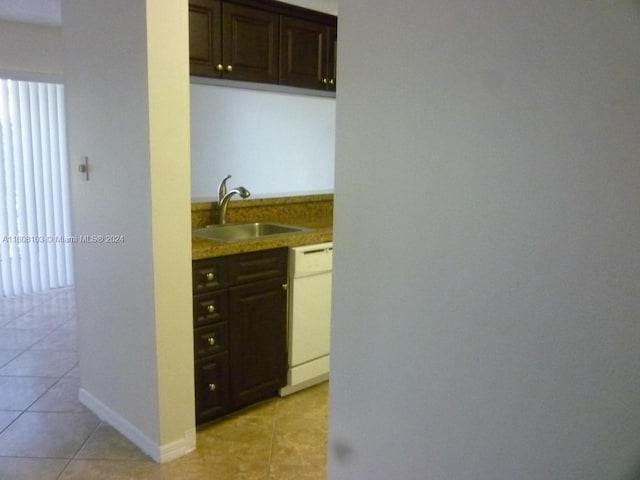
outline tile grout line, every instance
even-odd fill
[[[82,444],[74,454],[69,463],[72,461],[77,459],[79,457],[77,457],[80,452],[96,434],[97,430],[104,424],[101,420],[95,428]]]
[[[63,478],[63,476],[68,469],[74,458],[70,458],[65,465],[56,478],[56,480],[59,480]]]
[[[3,364],[0,365],[0,369],[1,369],[17,358],[24,353],[24,351],[12,349],[1,349],[7,351],[8,351],[12,350],[17,352],[21,352],[16,355],[16,356],[11,358]]]
[[[272,471],[272,461],[275,441],[277,428],[279,410],[281,399],[279,396],[277,399],[276,406],[273,418],[273,425],[270,446],[268,463],[267,467],[267,478],[270,479]]]

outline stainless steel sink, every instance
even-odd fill
[[[241,240],[255,239],[312,230],[308,228],[281,224],[256,222],[258,223],[235,224],[213,225],[202,228],[195,228],[192,233],[197,236],[225,242],[229,242]]]

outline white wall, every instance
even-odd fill
[[[334,15],[338,15],[338,0],[289,0],[283,3],[287,3],[327,13]]]
[[[74,251],[82,401],[160,462],[186,452],[195,443],[191,311],[188,74],[187,0],[65,0],[63,4],[63,30],[65,50],[65,77],[70,163],[74,230],[77,235],[112,234],[124,236],[124,244],[77,244]],[[75,168],[83,154],[89,156],[90,180],[86,182]]]
[[[217,198],[217,184],[229,173],[233,175],[228,187],[243,185],[255,195],[288,194],[303,192],[333,190],[335,151],[335,98],[329,98],[197,84],[191,84],[191,151],[192,173],[191,178],[192,194],[194,198]]]
[[[0,76],[27,80],[38,79],[55,80],[60,81],[63,62],[62,33],[59,27],[46,26],[4,21],[0,20]]]
[[[521,0],[450,0],[446,2],[345,0],[340,2],[340,37],[334,237],[335,246],[329,444],[329,479],[538,480],[542,479],[633,480],[640,476],[640,215],[640,88],[640,5],[636,0],[540,2]]]

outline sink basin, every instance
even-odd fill
[[[280,224],[256,222],[258,223],[235,224],[215,225],[194,229],[192,233],[197,236],[225,242],[230,242],[240,240],[256,239],[278,235],[288,234],[312,230],[304,227]]]

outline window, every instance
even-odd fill
[[[43,291],[73,285],[69,192],[69,182],[64,111],[64,92],[61,84],[8,80],[0,79],[0,296],[10,296]]]

